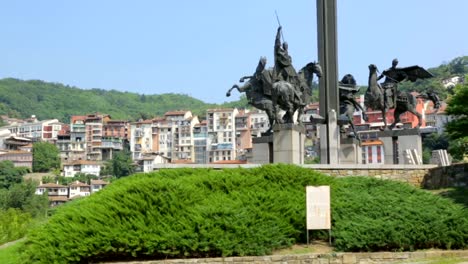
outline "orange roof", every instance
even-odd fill
[[[364,141],[360,144],[363,146],[370,146],[379,145],[383,145],[383,142],[380,140],[373,140],[371,141]]]
[[[72,116],[71,119],[71,123],[73,124],[77,121],[84,121],[86,118],[86,116]]]

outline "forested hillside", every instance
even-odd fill
[[[63,122],[68,122],[71,116],[98,112],[112,115],[112,119],[135,120],[142,118],[144,119],[163,115],[165,112],[173,110],[191,110],[194,114],[201,115],[205,115],[205,109],[219,107],[247,107],[247,102],[244,98],[238,101],[227,103],[221,105],[213,104],[208,104],[187,95],[173,93],[157,95],[148,95],[112,90],[93,89],[87,90],[72,87],[57,83],[52,83],[36,80],[24,81],[10,78],[0,80],[0,114],[6,114],[12,117],[25,118],[34,115],[40,120],[56,118]]]

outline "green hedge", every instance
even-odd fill
[[[468,229],[467,212],[450,201],[400,183],[359,177],[336,179],[300,167],[285,165],[270,165],[253,169],[232,169],[219,171],[207,169],[175,169],[146,174],[140,174],[118,180],[101,191],[85,199],[80,199],[69,203],[60,208],[47,224],[30,234],[23,249],[25,263],[68,263],[92,261],[136,259],[258,255],[270,254],[272,250],[289,246],[298,242],[305,243],[305,185],[332,185],[332,200],[333,238],[337,250],[395,250],[425,248],[434,246],[444,248],[462,248],[468,245]]]

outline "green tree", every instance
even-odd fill
[[[105,167],[102,173],[104,175],[111,175],[116,177],[119,178],[130,175],[135,172],[135,167],[131,158],[131,152],[125,149],[122,151],[120,151],[115,154],[112,159],[106,162]]]
[[[26,167],[15,167],[13,163],[13,162],[7,160],[5,161],[1,161],[0,164],[0,188],[8,188],[12,185],[17,183],[21,183],[23,181],[23,177],[22,176],[28,172],[30,170]]]
[[[464,156],[468,154],[468,104],[465,102],[468,102],[468,84],[463,85],[458,85],[455,89],[455,94],[450,99],[447,106],[446,113],[455,117],[455,119],[447,124],[446,130],[450,139],[449,147],[449,151],[452,156],[456,159],[461,160]]]
[[[47,142],[37,142],[33,144],[33,172],[48,172],[54,169],[60,168],[60,162],[59,151],[55,145]]]

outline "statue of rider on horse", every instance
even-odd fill
[[[236,89],[240,92],[245,92],[250,105],[266,112],[269,118],[270,124],[270,132],[275,123],[300,123],[300,117],[305,107],[310,101],[312,83],[314,74],[321,78],[322,70],[318,63],[314,62],[309,63],[298,72],[293,67],[291,57],[288,52],[288,46],[286,42],[281,43],[281,26],[279,26],[276,34],[274,50],[275,63],[273,69],[266,69],[266,57],[261,57],[255,73],[251,76],[245,76],[240,79],[240,83],[248,80],[244,86],[234,85],[225,95],[230,96],[232,90]],[[282,118],[279,115],[280,110],[286,111]],[[295,121],[293,117],[297,110],[298,116]]]

